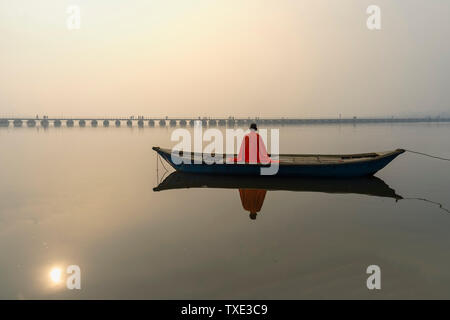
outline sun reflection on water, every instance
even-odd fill
[[[49,273],[51,281],[55,284],[59,284],[61,282],[61,278],[62,272],[61,268],[57,267],[53,267]]]

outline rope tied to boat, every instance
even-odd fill
[[[448,213],[450,213],[450,210],[444,207],[441,203],[430,200],[425,198],[415,197],[407,197],[402,199],[409,200],[417,200],[422,201],[433,204],[438,205],[440,209]],[[404,149],[405,151],[416,154],[421,155],[440,160],[446,161],[450,161],[450,159],[433,155],[432,155],[425,153],[407,149]]]
[[[424,198],[416,197],[405,197],[401,200],[417,200],[422,201],[433,204],[437,205],[442,210],[450,214],[450,210],[444,207],[441,203]]]
[[[437,159],[446,161],[450,161],[450,159],[432,155],[425,153],[420,152],[407,149],[403,149],[406,151],[412,153],[421,155],[426,156],[428,157]]]

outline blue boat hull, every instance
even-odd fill
[[[383,168],[399,155],[404,152],[401,148],[389,155],[365,161],[351,162],[335,164],[316,164],[312,165],[302,164],[298,165],[294,164],[280,164],[276,176],[303,177],[324,177],[341,178],[356,177],[371,176]],[[208,164],[204,163],[198,164],[175,164],[171,158],[171,154],[158,148],[153,149],[176,170],[182,172],[198,174],[236,175],[248,175],[252,176],[261,175],[261,168],[268,167],[268,165],[254,164],[241,164],[237,163],[229,164]]]

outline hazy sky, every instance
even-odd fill
[[[0,0],[0,115],[70,115],[223,116],[337,117],[340,112],[343,117],[352,116],[413,115],[450,113],[450,0],[208,0]],[[366,28],[366,9],[371,3],[381,6],[382,30],[371,31]],[[68,31],[66,8],[73,3],[81,8],[81,29]]]

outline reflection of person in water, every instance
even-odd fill
[[[266,190],[260,189],[239,189],[240,196],[243,208],[250,212],[249,219],[255,220],[258,212],[261,210],[266,194]]]

